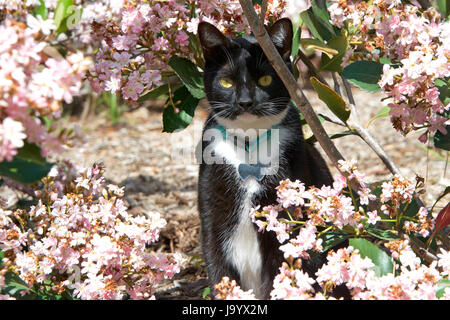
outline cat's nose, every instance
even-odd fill
[[[248,110],[253,104],[253,103],[252,99],[248,98],[246,99],[239,99],[238,103],[240,107],[241,107],[245,110]]]

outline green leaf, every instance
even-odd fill
[[[35,143],[31,143],[25,142],[23,147],[18,150],[18,154],[15,156],[26,160],[32,161],[38,164],[43,165],[46,163],[46,159],[41,155],[41,148],[37,145]]]
[[[386,106],[385,106],[373,117],[368,121],[367,126],[368,127],[369,127],[371,123],[375,120],[379,118],[385,117],[389,117],[389,115],[390,107]]]
[[[172,99],[173,104],[169,104],[165,109],[163,113],[163,132],[171,132],[182,129],[186,128],[191,122],[193,118],[195,110],[198,104],[199,100],[193,96],[191,94],[187,88],[184,86],[176,90]],[[167,101],[170,102],[170,99]]]
[[[291,56],[294,57],[296,57],[298,53],[299,49],[302,25],[302,22],[300,17],[300,21],[293,26],[294,32],[292,42]]]
[[[439,98],[443,105],[445,106],[449,104],[450,102],[450,76],[449,78],[437,79],[435,80],[434,85],[438,88],[439,94]]]
[[[448,17],[450,14],[450,0],[438,0],[436,1],[440,12],[441,12],[444,18]]]
[[[443,278],[437,285],[436,296],[438,299],[443,297],[445,292],[445,289],[450,287],[450,280],[447,278]]]
[[[328,108],[341,120],[345,123],[348,119],[350,115],[350,110],[346,108],[346,104],[340,95],[336,93],[333,89],[319,81],[317,78],[311,76],[310,81],[316,92],[317,92],[320,99],[327,104]]]
[[[203,292],[202,294],[202,298],[205,299],[211,292],[211,291],[210,287],[206,287]]]
[[[25,143],[24,147],[18,150],[18,154],[14,157],[12,161],[4,161],[0,163],[0,176],[5,176],[22,183],[27,184],[31,184],[46,176],[52,167],[54,163],[49,163],[41,156],[39,147],[34,144]]]
[[[319,39],[314,39],[304,38],[299,40],[302,47],[306,50],[310,50],[310,49],[322,52],[326,54],[330,59],[335,55],[339,53],[336,49],[332,48]]]
[[[350,82],[363,90],[370,92],[377,92],[382,91],[378,84],[378,82],[381,78],[383,70],[383,64],[373,61],[356,61],[345,67],[342,72],[342,75]]]
[[[74,5],[74,1],[72,0],[59,0],[56,6],[55,12],[54,15],[54,22],[56,29],[56,33],[60,34],[65,32],[68,30],[67,25],[67,19],[73,11],[70,10],[72,9]]]
[[[0,268],[2,265],[2,260],[4,256],[4,254],[2,250],[1,249],[0,247]]]
[[[350,135],[355,135],[356,133],[355,131],[351,130],[346,130],[348,131],[338,132],[340,133],[328,134],[328,135],[330,139],[335,139]],[[312,136],[306,139],[305,142],[310,143],[315,143],[317,140],[315,136],[313,134]]]
[[[311,3],[311,7],[315,17],[321,22],[323,27],[325,27],[328,31],[334,35],[335,35],[334,28],[330,21],[330,16],[327,9],[326,1],[324,0],[312,0]]]
[[[328,232],[322,235],[321,237],[323,241],[322,243],[323,251],[325,252],[339,244],[344,241],[350,237],[347,233],[340,232],[336,232],[332,231],[334,232]]]
[[[40,0],[40,5],[34,8],[33,13],[33,14],[35,17],[39,15],[40,16],[41,16],[43,20],[46,20],[48,17],[48,10],[45,4],[45,2],[44,0]]]
[[[7,272],[5,275],[5,284],[2,290],[3,294],[8,294],[12,296],[13,296],[22,292],[23,291],[27,291],[31,290],[25,282],[16,274],[12,272]]]
[[[400,238],[397,234],[397,232],[393,230],[384,230],[371,227],[370,227],[365,230],[369,233],[369,234],[379,239],[391,241],[389,240],[399,240]]]
[[[335,36],[334,30],[330,28],[328,24],[323,22],[322,20],[317,17],[313,11],[313,7],[300,13],[300,17],[307,27],[314,38],[318,39],[322,41],[326,40],[327,41],[331,39]]]
[[[164,95],[168,95],[169,93],[169,84],[165,84],[160,86],[153,89],[139,97],[138,102],[143,102],[149,100],[156,99]],[[171,90],[174,90],[181,86],[180,84],[171,84],[170,86]]]
[[[198,70],[196,65],[191,61],[187,59],[174,55],[170,59],[168,64],[174,71],[192,95],[194,97],[198,99],[205,97],[203,78],[201,74]]]
[[[338,72],[342,72],[342,60],[344,56],[347,51],[348,45],[348,39],[344,36],[337,36],[327,41],[327,46],[339,52],[331,58],[327,55],[322,55],[321,62],[321,66],[319,70],[320,71],[326,70]]]
[[[436,131],[434,135],[434,145],[437,149],[438,148],[445,150],[450,151],[450,125],[446,125],[445,129],[446,127],[447,132],[445,135],[439,131]]]
[[[372,260],[375,265],[373,269],[377,277],[385,275],[389,273],[392,273],[393,269],[393,265],[390,257],[382,250],[372,243],[367,240],[358,238],[354,238],[349,240],[349,245],[356,249],[358,249],[360,254],[363,258],[367,257]]]

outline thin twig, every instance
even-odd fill
[[[337,78],[335,72],[333,72],[331,73],[334,85],[334,89],[342,98],[342,94],[340,86]]]
[[[302,62],[306,65],[312,74],[320,81],[328,86],[328,84],[327,82],[319,73],[308,57],[299,49],[298,54],[298,56]]]
[[[342,80],[346,91],[350,109],[351,109],[350,117],[347,123],[351,128],[355,130],[362,139],[366,142],[382,161],[392,174],[402,175],[399,169],[392,160],[387,154],[378,142],[367,129],[363,126],[361,122],[355,105],[355,101],[351,89],[350,84],[341,76]]]

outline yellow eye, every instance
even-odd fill
[[[226,88],[229,88],[233,86],[233,82],[230,78],[224,77],[225,78],[221,78],[219,81],[222,86]]]
[[[261,77],[258,80],[258,84],[261,86],[268,86],[270,85],[272,81],[272,77],[269,75],[265,75]]]

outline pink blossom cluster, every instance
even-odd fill
[[[242,290],[237,284],[235,280],[232,280],[228,277],[223,277],[221,282],[217,283],[214,287],[217,292],[216,297],[217,299],[228,300],[254,300],[256,299],[251,289],[247,291]]]
[[[56,41],[65,41],[69,40],[71,45],[88,52],[92,51],[92,46],[98,47],[101,44],[92,36],[91,29],[91,25],[93,21],[104,22],[108,20],[117,20],[121,11],[129,0],[74,0],[73,5],[67,8],[69,15],[66,24],[70,33],[70,39],[68,39],[67,34],[63,34],[56,37]],[[25,22],[32,21],[33,28],[40,28],[46,36],[55,30],[54,20],[55,16],[55,10],[59,0],[47,0],[43,2],[47,10],[47,16],[44,20],[40,15],[32,16],[31,13],[36,7],[41,5],[40,0],[32,0],[22,1],[0,0],[0,13],[5,14],[7,18]]]
[[[425,207],[421,207],[414,216],[406,216],[404,212],[419,195],[425,192],[422,178],[417,177],[415,183],[410,180],[395,175],[390,181],[385,181],[381,186],[381,193],[378,199],[380,205],[380,209],[370,210],[366,207],[370,201],[378,200],[376,196],[370,189],[364,173],[358,170],[355,160],[346,161],[340,160],[339,165],[340,170],[348,176],[337,176],[332,186],[322,186],[320,189],[314,186],[307,189],[303,183],[297,180],[293,182],[288,179],[280,182],[277,188],[277,204],[262,207],[258,206],[251,211],[251,219],[258,227],[258,231],[274,231],[280,244],[289,239],[289,243],[280,247],[286,257],[308,257],[307,251],[313,249],[320,249],[322,239],[316,239],[315,235],[317,226],[326,228],[330,227],[336,230],[351,226],[357,234],[370,225],[375,225],[382,219],[381,214],[392,219],[399,219],[403,231],[409,233],[416,233],[424,237],[428,236],[433,227],[433,220]],[[347,189],[347,179],[352,180],[358,187],[357,193]],[[290,238],[291,231],[299,226],[303,226],[296,238]],[[356,193],[359,197],[359,204],[355,202]],[[307,219],[307,221],[298,221],[301,219]]]
[[[350,290],[352,298],[356,300],[362,299],[393,300],[437,300],[436,293],[439,287],[439,283],[448,273],[449,260],[450,252],[441,249],[442,253],[439,257],[439,261],[432,262],[430,266],[423,265],[406,241],[403,241],[401,252],[395,256],[396,266],[394,271],[377,277],[374,269],[375,265],[370,258],[361,256],[358,250],[350,246],[336,251],[330,251],[327,257],[327,262],[317,271],[315,280],[302,271],[301,264],[297,262],[293,264],[283,263],[279,270],[279,274],[274,278],[274,287],[271,293],[271,299],[321,299],[334,299],[331,294],[337,285],[346,285]],[[230,285],[229,278],[224,278],[219,286],[215,287],[219,291],[215,297],[222,299],[240,299],[252,295],[252,291],[243,291],[233,282],[232,290],[226,290]],[[450,288],[446,287],[440,299],[450,300]],[[316,283],[322,287],[322,292],[316,292],[312,286]]]
[[[53,117],[59,117],[61,113],[61,102],[71,103],[73,96],[79,94],[85,72],[89,66],[90,60],[86,59],[82,53],[69,53],[66,58],[50,56],[48,49],[49,43],[39,40],[43,35],[39,30],[34,30],[22,22],[7,19],[0,24],[0,96],[0,161],[11,160],[26,140],[31,143],[35,143],[42,147],[42,152],[44,156],[51,151],[56,152],[60,150],[63,137],[59,137],[49,131],[41,119],[42,116]]]
[[[174,75],[167,63],[174,54],[192,60],[201,66],[201,53],[190,46],[190,42],[196,40],[192,36],[196,34],[199,22],[206,21],[214,24],[226,34],[235,34],[239,32],[250,32],[238,0],[202,1],[192,1],[188,4],[171,0],[169,1],[136,1],[125,6],[115,18],[104,21],[93,20],[92,27],[96,38],[102,41],[96,57],[97,65],[90,71],[89,79],[95,92],[108,91],[120,96],[131,103],[137,100],[142,93],[160,85],[168,78]],[[268,9],[280,15],[283,7],[279,8],[282,2],[278,1],[269,1]]]
[[[55,166],[43,180],[44,188],[36,192],[39,202],[28,210],[0,210],[0,247],[4,254],[0,275],[0,284],[5,284],[2,276],[6,271],[15,273],[31,287],[46,285],[48,290],[53,293],[72,292],[74,297],[85,299],[123,299],[127,295],[132,299],[153,299],[155,285],[179,272],[185,260],[179,253],[171,254],[153,253],[147,247],[158,240],[160,231],[167,223],[156,211],[140,215],[129,214],[122,198],[124,189],[114,185],[106,185],[103,175],[104,169],[100,163],[88,168],[79,169],[68,163]]]
[[[364,1],[335,1],[329,8],[332,23],[336,26],[346,28],[350,33],[349,48],[343,60],[343,66],[355,60],[378,60],[382,58],[388,58],[392,64],[384,64],[382,77],[379,83],[382,90],[392,100],[389,104],[391,120],[395,129],[401,132],[405,135],[413,130],[425,129],[419,140],[425,144],[429,135],[439,131],[446,135],[445,125],[449,121],[441,114],[445,111],[450,109],[450,105],[444,105],[439,99],[439,92],[434,83],[436,79],[440,79],[450,76],[450,31],[449,22],[443,20],[438,12],[432,7],[422,12],[417,7],[401,1],[376,0],[370,4]]]
[[[435,299],[439,281],[450,274],[450,253],[442,248],[438,256],[438,260],[428,265],[423,264],[414,252],[406,240],[396,240],[385,242],[385,246],[390,250],[394,268],[392,272],[381,276],[376,274],[374,262],[367,257],[363,257],[352,246],[328,253],[327,261],[314,275],[318,278],[313,279],[302,270],[302,260],[310,259],[310,252],[323,252],[324,242],[322,235],[328,232],[338,231],[357,236],[368,235],[368,227],[373,228],[381,219],[380,213],[393,220],[386,219],[382,221],[400,221],[400,229],[405,233],[416,232],[425,238],[434,225],[426,208],[420,208],[415,216],[405,216],[403,211],[419,194],[424,192],[423,179],[417,178],[415,183],[407,179],[396,176],[382,184],[380,196],[376,196],[369,188],[364,174],[358,171],[355,160],[339,162],[340,170],[348,177],[338,176],[332,186],[313,187],[306,188],[300,181],[283,180],[277,188],[277,204],[268,206],[254,208],[250,215],[252,220],[258,227],[260,232],[274,231],[281,244],[279,249],[283,254],[286,261],[280,268],[279,273],[275,278],[273,291],[271,293],[271,299],[328,299],[336,286],[345,284],[350,290],[353,299]],[[354,191],[346,189],[348,180],[352,180],[358,187],[359,202],[356,201]],[[380,208],[370,211],[367,205],[376,199],[380,204]],[[315,292],[312,286],[316,283],[322,287],[323,292]],[[443,295],[444,299],[450,299],[450,291],[448,288]],[[218,297],[227,298],[234,297],[231,292],[224,296],[219,293]]]

